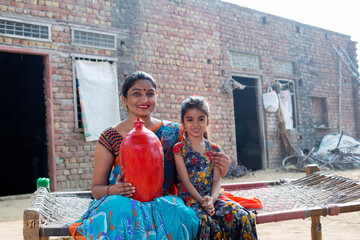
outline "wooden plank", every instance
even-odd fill
[[[59,225],[53,224],[55,225],[50,225],[42,226],[40,229],[40,236],[42,237],[59,236],[57,237],[67,236],[71,236],[70,232],[66,225]]]
[[[92,198],[92,196],[91,191],[70,191],[66,192],[52,192],[51,194],[56,196],[65,197],[68,195],[71,196],[71,195],[74,196],[74,195],[81,198]]]
[[[266,181],[262,182],[250,182],[242,183],[228,184],[224,184],[220,187],[227,191],[235,191],[251,189],[260,188],[264,188],[274,182],[272,181]]]
[[[260,213],[256,215],[256,220],[257,224],[261,224],[266,223],[284,221],[298,219],[303,219],[311,217],[313,219],[313,217],[327,216],[332,214],[330,205],[325,207],[315,207],[298,209],[283,211],[264,213]],[[344,213],[351,212],[360,211],[360,202],[352,202],[350,203],[336,204],[332,205],[339,208],[339,213]],[[315,226],[317,226],[318,220],[315,220]]]

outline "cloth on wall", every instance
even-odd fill
[[[285,124],[285,128],[288,129],[293,129],[293,116],[292,105],[291,94],[289,90],[284,90],[286,91],[280,91],[279,96],[280,108],[281,114],[283,118]]]
[[[96,62],[81,60],[76,60],[75,64],[79,95],[82,114],[82,119],[84,128],[84,132],[86,141],[97,141],[102,131],[108,127],[114,125],[120,121],[119,99],[118,88],[118,81],[115,66],[107,62]]]

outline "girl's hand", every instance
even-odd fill
[[[231,163],[231,159],[225,154],[221,152],[215,152],[212,157],[214,164],[219,168],[221,173],[221,177],[224,177],[226,174],[229,168]]]
[[[133,193],[135,193],[135,187],[130,183],[125,183],[122,181],[122,177],[120,173],[117,178],[116,182],[114,186],[114,191],[117,195],[121,195],[127,197],[132,197]]]
[[[206,196],[202,199],[204,200],[202,204],[203,209],[207,212],[210,217],[211,217],[215,214],[215,210],[214,205],[212,201],[212,198],[210,196]]]

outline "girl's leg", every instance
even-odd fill
[[[257,238],[255,219],[255,215],[242,207],[238,204],[232,201],[217,201],[216,206],[217,211],[216,212],[217,216],[213,218],[220,224],[221,230],[225,236],[224,239],[237,239],[252,240],[256,240]]]

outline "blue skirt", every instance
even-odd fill
[[[83,215],[82,219],[74,223],[69,224],[69,228],[76,226],[76,230],[87,239],[111,239],[115,240],[126,239],[152,239],[156,240],[169,239],[195,239],[198,230],[199,220],[194,211],[183,203],[182,199],[172,195],[156,198],[151,202],[141,202],[125,197],[117,195],[106,196],[99,200],[94,200],[87,212]]]

